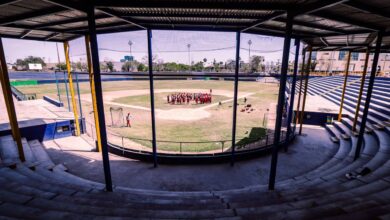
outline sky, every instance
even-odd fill
[[[152,33],[152,51],[158,61],[185,63],[203,61],[206,57],[207,63],[211,64],[213,60],[225,62],[230,59],[234,60],[235,56],[236,33],[228,32],[209,32],[187,31],[168,31],[154,30]],[[141,61],[147,54],[147,36],[146,31],[121,32],[119,33],[98,35],[99,55],[101,61],[120,61],[125,56],[130,54],[130,50],[129,41],[132,41],[131,52],[136,60]],[[4,45],[6,57],[8,63],[13,63],[19,58],[23,58],[29,55],[43,57],[46,63],[58,63],[56,43],[26,40],[8,39],[4,38]],[[248,63],[249,55],[249,46],[248,41],[251,40],[250,51],[250,56],[259,55],[265,57],[265,62],[276,62],[281,61],[283,44],[283,38],[241,33],[240,59]],[[72,61],[85,61],[85,45],[84,38],[78,38],[70,42],[70,55]],[[61,62],[64,62],[64,52],[62,43],[58,43],[58,49]],[[292,40],[290,51],[290,61],[293,57],[294,45]]]

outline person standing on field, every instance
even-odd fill
[[[129,112],[126,117],[126,121],[127,123],[126,127],[131,127],[131,118],[132,118],[130,114],[130,112]]]

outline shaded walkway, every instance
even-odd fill
[[[263,157],[251,160],[238,162],[233,168],[226,164],[196,165],[161,165],[155,170],[151,164],[128,159],[113,155],[110,155],[111,167],[113,182],[115,185],[139,188],[161,190],[184,191],[213,190],[219,190],[237,188],[261,183],[265,185],[268,181],[270,157]],[[337,145],[333,144],[329,139],[328,135],[323,127],[305,126],[304,131],[304,135],[297,138],[295,142],[290,148],[289,153],[280,152],[277,177],[277,181],[296,176],[314,168],[330,158],[331,153],[337,149]],[[64,163],[68,167],[70,172],[79,176],[96,181],[103,182],[103,172],[101,158],[100,154],[93,152],[62,151],[51,148],[48,152],[55,163]]]

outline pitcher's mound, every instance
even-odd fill
[[[156,117],[162,119],[174,120],[185,121],[189,121],[198,120],[210,117],[211,114],[205,110],[200,109],[182,108],[178,108],[180,109],[161,110],[157,112]]]

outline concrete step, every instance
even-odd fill
[[[52,169],[55,165],[52,161],[51,159],[42,145],[38,140],[31,140],[33,141],[28,141],[28,143],[32,151],[35,158],[36,158],[36,162],[38,162],[40,167],[42,167],[46,169]]]
[[[6,166],[12,166],[18,164],[16,163],[20,163],[18,150],[16,144],[11,135],[7,135],[9,136],[1,136],[0,139],[0,155],[2,164]]]
[[[21,185],[28,186],[34,188],[41,189],[39,190],[55,193],[60,193],[68,195],[71,195],[77,192],[77,190],[75,190],[67,188],[63,185],[59,185],[58,183],[54,183],[49,180],[46,180],[46,182],[38,181],[34,179],[29,176],[28,177],[22,174],[17,172],[13,172],[12,170],[7,170],[3,168],[0,171],[1,176],[9,180],[10,181],[17,183]]]
[[[144,218],[153,218],[157,219],[161,218],[190,219],[212,218],[233,217],[235,216],[234,210],[229,209],[220,209],[208,210],[207,207],[201,210],[144,210],[124,208],[110,207],[98,207],[90,205],[84,205],[62,202],[64,201],[59,202],[51,200],[47,200],[40,198],[35,198],[26,204],[31,207],[48,209],[58,211],[92,215],[101,216],[114,216],[121,217]]]

